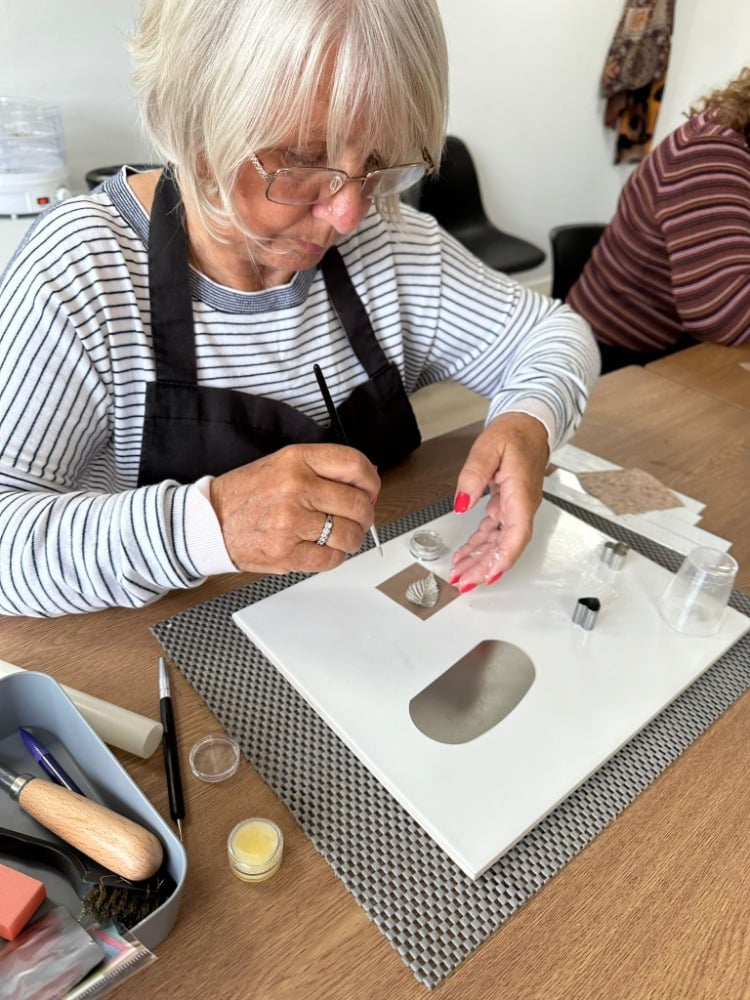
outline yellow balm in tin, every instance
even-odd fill
[[[283,834],[279,827],[271,820],[260,818],[251,818],[242,821],[235,826],[228,837],[227,848],[230,867],[235,875],[242,880],[255,882],[264,880],[275,874],[281,863],[283,851]]]

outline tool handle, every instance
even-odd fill
[[[104,806],[44,780],[32,779],[24,784],[17,796],[19,805],[45,827],[89,857],[120,876],[135,881],[147,880],[157,872],[163,860],[163,849],[158,839],[147,829]]]
[[[185,809],[178,751],[175,738],[175,727],[173,707],[170,698],[161,698],[160,703],[160,710],[164,736],[163,740],[164,760],[168,789],[170,816],[175,821],[185,819]]]

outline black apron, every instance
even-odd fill
[[[144,485],[171,479],[188,484],[207,474],[218,475],[259,458],[292,443],[340,442],[335,428],[325,427],[283,402],[239,391],[198,385],[187,248],[180,195],[174,181],[165,170],[157,185],[151,215],[148,252],[151,322],[157,380],[147,383],[144,425],[138,483]],[[355,353],[369,377],[336,408],[350,445],[362,451],[381,470],[399,462],[420,445],[420,431],[396,366],[389,363],[376,338],[364,306],[354,290],[339,251],[332,246],[320,263],[329,297]],[[311,384],[317,385],[313,370],[309,372]]]

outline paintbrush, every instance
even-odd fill
[[[326,381],[322,371],[319,365],[314,364],[313,369],[317,381],[330,419],[332,428],[335,429],[341,441],[345,445],[349,445],[349,441],[339,415],[332,398]],[[382,556],[383,551],[375,525],[373,524],[369,530],[373,541]]]
[[[163,863],[163,847],[153,833],[129,819],[98,803],[45,780],[26,774],[19,775],[0,766],[0,786],[19,804],[22,809],[63,840],[114,873],[132,881],[141,881],[151,878]]]
[[[97,864],[66,845],[45,840],[5,828],[0,827],[0,853],[39,865],[46,865],[60,872],[72,886],[82,905],[78,920],[90,914],[101,923],[113,920],[126,929],[130,929],[167,901],[176,888],[174,880],[163,869],[148,881],[134,882],[123,878]]]

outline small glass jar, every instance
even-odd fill
[[[227,842],[228,859],[231,870],[239,879],[250,882],[260,882],[273,876],[280,867],[283,853],[283,835],[281,830],[272,820],[254,817],[242,821],[235,826],[229,835]]]
[[[409,547],[410,553],[416,558],[423,561],[430,561],[438,559],[446,549],[442,539],[438,533],[430,529],[419,529],[412,536],[410,540]]]

